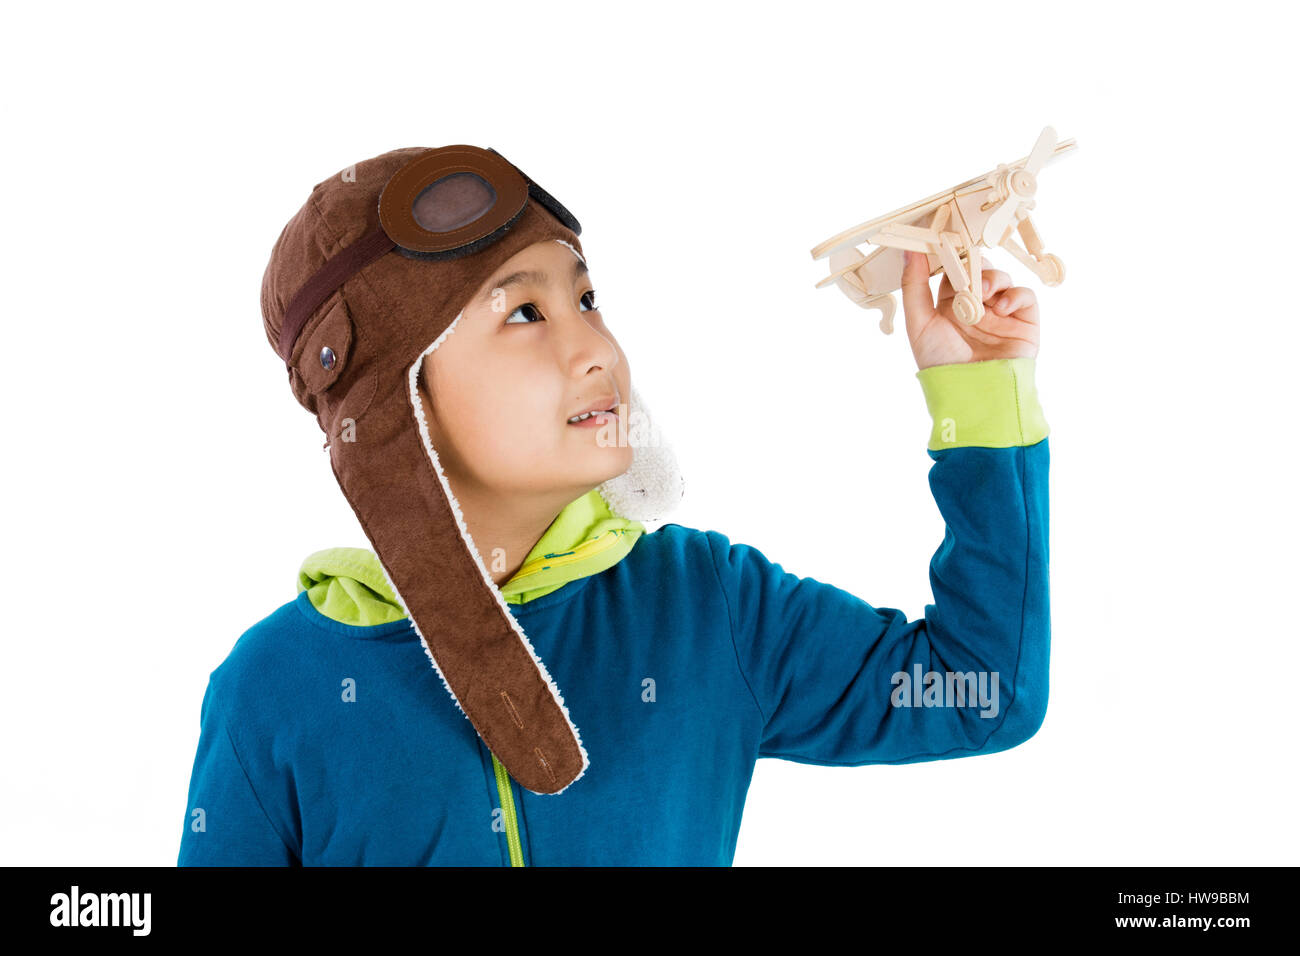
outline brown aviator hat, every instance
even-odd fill
[[[276,240],[261,288],[261,307],[267,339],[287,366],[290,385],[299,403],[314,414],[327,439],[332,470],[447,690],[486,744],[517,781],[531,792],[558,794],[584,774],[589,759],[561,695],[503,599],[470,536],[431,442],[416,385],[420,364],[452,327],[472,295],[509,258],[538,241],[560,240],[582,259],[579,223],[565,208],[493,149],[457,146],[398,149],[356,164],[319,183]],[[636,521],[658,517],[680,499],[683,487],[671,451],[658,439],[653,447],[636,445],[630,470],[599,487],[612,512]],[[635,388],[628,400],[630,415],[648,418]]]

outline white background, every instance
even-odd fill
[[[1284,4],[853,3],[814,4],[342,4],[14,8],[3,37],[4,134],[4,616],[0,842],[3,864],[175,864],[206,679],[245,629],[294,596],[298,564],[317,548],[368,545],[333,478],[315,421],[295,402],[261,328],[259,285],[273,241],[315,183],[354,162],[397,147],[467,143],[498,148],[577,214],[603,312],[678,454],[689,492],[672,520],[753,544],[784,567],[918,617],[929,600],[928,565],[944,531],[927,483],[929,420],[902,325],[891,338],[835,289],[813,289],[826,270],[808,251],[829,235],[1025,155],[1046,124],[1080,148],[1041,173],[1035,221],[1067,277],[1050,289],[1000,250],[991,261],[1037,293],[1044,318],[1037,384],[1051,431],[1052,696],[1043,729],[1023,746],[996,755],[909,765],[833,769],[762,759],[752,779],[735,864],[1296,864],[1296,370],[1294,36],[1277,18]]]

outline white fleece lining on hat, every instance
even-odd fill
[[[409,370],[409,393],[423,443],[453,510],[461,536],[467,545],[488,589],[494,596],[505,618],[510,624],[533,661],[572,732],[582,758],[582,768],[572,782],[554,794],[560,794],[585,774],[590,762],[577,728],[574,724],[557,686],[509,609],[500,590],[492,579],[469,532],[457,499],[448,482],[430,437],[422,403],[418,391],[418,374],[426,356],[436,349],[455,328],[463,315],[463,309],[444,331],[420,356]],[[469,718],[446,679],[401,595],[381,559],[380,563],[389,584],[421,639],[421,644],[439,677],[459,710]]]

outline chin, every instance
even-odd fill
[[[634,449],[630,446],[614,447],[596,449],[600,453],[598,459],[590,470],[584,469],[583,483],[589,485],[588,490],[602,483],[625,473],[631,465],[634,458]]]

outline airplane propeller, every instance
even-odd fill
[[[995,186],[1005,193],[1002,203],[990,216],[985,224],[982,236],[983,243],[990,248],[999,246],[1021,207],[1030,202],[1036,191],[1037,183],[1036,175],[1055,150],[1057,139],[1056,131],[1050,126],[1044,128],[1037,140],[1023,166],[1014,170],[1004,166],[998,168],[1001,175]]]

